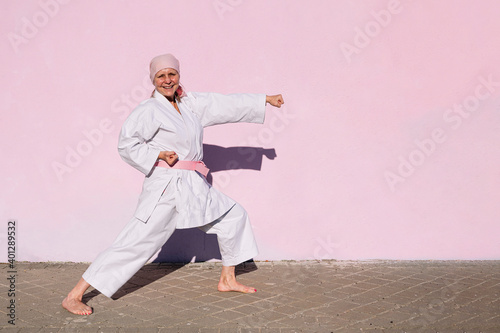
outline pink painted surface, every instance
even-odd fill
[[[0,222],[1,262],[8,260],[5,244],[9,218],[17,220],[17,261],[89,261],[110,244],[134,212],[143,176],[120,160],[116,150],[118,130],[127,114],[152,91],[147,69],[150,58],[162,53],[173,52],[181,61],[181,82],[190,91],[283,93],[286,105],[280,110],[268,107],[265,125],[243,124],[219,126],[205,130],[205,143],[222,147],[253,147],[265,150],[240,149],[227,169],[252,157],[257,151],[263,159],[259,171],[251,168],[212,172],[213,184],[241,203],[249,211],[261,252],[256,260],[307,259],[499,259],[500,137],[500,26],[498,1],[317,1],[221,0],[197,1],[42,1],[2,2],[0,99],[1,107]],[[200,253],[172,247],[168,260]],[[182,242],[204,242],[203,235]]]

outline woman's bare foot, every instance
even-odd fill
[[[70,292],[67,297],[63,300],[62,305],[65,309],[74,314],[81,315],[88,315],[92,314],[92,308],[82,302],[82,298],[84,293],[90,286],[82,277],[75,287]]]
[[[74,298],[70,298],[70,295],[63,300],[62,305],[65,309],[74,314],[81,315],[88,315],[92,314],[92,308],[85,304],[79,300]]]
[[[236,281],[235,274],[235,266],[223,266],[222,269],[221,275],[218,286],[218,290],[222,292],[233,291],[237,292],[250,293],[255,293],[257,290],[254,288],[243,285]]]

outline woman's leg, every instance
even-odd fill
[[[168,239],[175,230],[177,213],[175,209],[175,200],[173,196],[163,195],[147,223],[134,218],[127,224],[110,247],[98,255],[83,275],[81,279],[63,302],[63,306],[69,311],[76,314],[91,314],[90,307],[81,302],[82,297],[86,289],[91,285],[109,298],[134,275],[161,247]]]
[[[255,288],[242,285],[236,281],[235,272],[235,266],[240,263],[253,258],[258,254],[258,250],[251,226],[246,212],[239,204],[235,204],[227,213],[217,220],[205,226],[199,228],[209,234],[216,234],[218,241],[222,259],[223,266],[218,286],[218,291],[235,291],[247,293],[257,292]]]

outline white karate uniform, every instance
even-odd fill
[[[205,232],[217,234],[223,265],[233,266],[250,259],[259,254],[246,212],[240,205],[207,183],[206,179],[196,171],[158,167],[154,166],[161,151],[175,151],[180,160],[199,161],[203,159],[203,127],[219,124],[237,122],[263,123],[265,111],[265,94],[235,94],[225,95],[213,93],[189,93],[178,102],[180,114],[163,95],[155,91],[153,97],[143,102],[132,112],[123,125],[119,138],[118,151],[125,161],[146,175],[139,201],[133,218],[125,227],[111,246],[99,255],[82,276],[86,281],[109,298],[124,284],[155,254],[168,239],[175,229],[198,227]]]

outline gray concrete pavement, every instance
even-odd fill
[[[365,262],[323,261],[301,262],[259,262],[240,265],[237,269],[239,281],[257,288],[257,294],[221,293],[216,290],[221,263],[165,264],[147,264],[116,295],[113,301],[90,288],[84,299],[95,311],[91,316],[79,316],[68,313],[59,305],[89,264],[61,263],[17,263],[15,283],[15,326],[8,323],[10,276],[8,265],[1,263],[0,302],[0,332],[104,332],[162,332],[257,332],[268,333],[287,332],[500,332],[500,261],[369,261]]]

